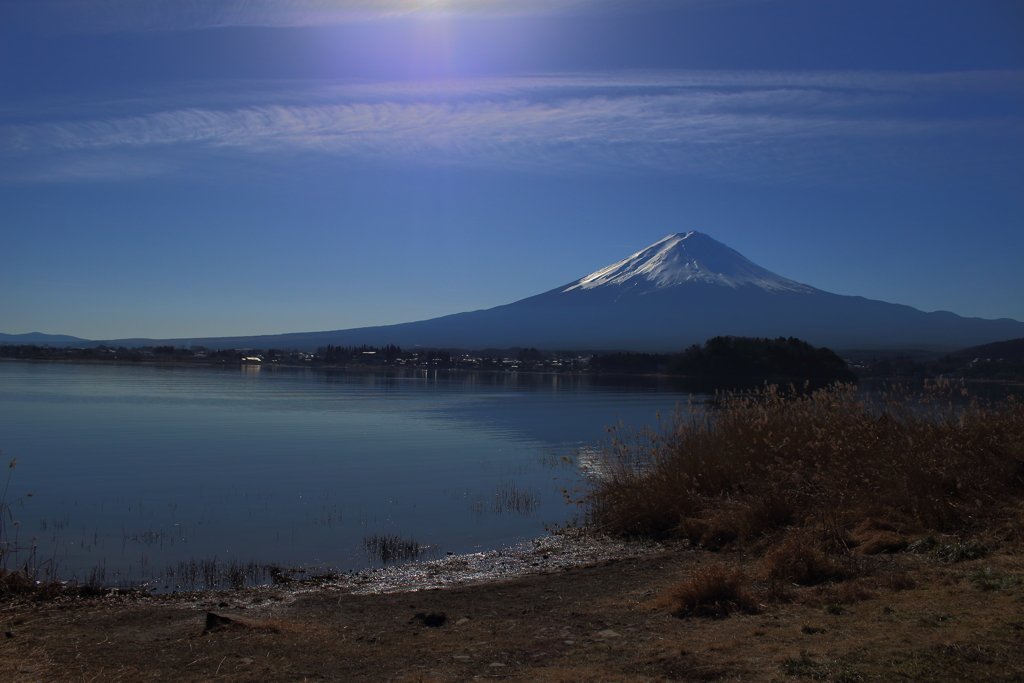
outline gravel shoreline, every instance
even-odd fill
[[[569,527],[546,536],[521,543],[510,548],[460,555],[450,555],[440,559],[366,570],[322,582],[313,589],[346,589],[353,594],[379,594],[399,592],[410,592],[507,580],[529,575],[567,570],[611,559],[649,555],[662,551],[665,546],[649,541],[626,541],[599,535],[581,527]]]

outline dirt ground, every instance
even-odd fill
[[[911,577],[914,586],[897,591],[884,587],[885,580],[863,580],[856,600],[838,605],[835,588],[792,588],[792,603],[762,605],[760,613],[719,619],[675,618],[665,600],[672,587],[709,562],[745,563],[744,557],[678,548],[499,581],[410,592],[362,595],[354,585],[291,590],[272,587],[229,592],[143,597],[114,596],[5,604],[0,611],[0,678],[4,681],[424,681],[488,679],[543,681],[955,681],[1024,681],[1024,563],[1021,556],[1003,551],[980,560],[951,564],[907,554],[882,557],[883,570]]]

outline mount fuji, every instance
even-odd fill
[[[744,286],[752,286],[768,291],[812,292],[813,288],[782,277],[753,263],[732,249],[699,232],[692,231],[667,236],[649,247],[623,260],[591,274],[569,285],[562,291],[587,290],[612,286],[626,286],[626,291],[639,294],[686,284],[704,283],[725,286],[734,289]]]
[[[945,311],[927,313],[908,306],[826,292],[783,277],[761,267],[705,234],[690,232],[670,235],[634,255],[553,290],[502,306],[409,323],[326,332],[231,338],[172,340],[167,342],[201,344],[209,347],[310,348],[328,345],[387,345],[474,349],[520,347],[652,351],[676,351],[718,335],[770,337],[795,336],[814,344],[846,349],[917,347],[948,350],[1024,336],[1024,323],[1010,319],[965,318]]]

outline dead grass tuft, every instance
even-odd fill
[[[671,592],[668,603],[676,617],[692,617],[721,618],[737,611],[755,615],[758,611],[758,605],[751,590],[748,577],[739,568],[729,568],[720,564],[713,564],[697,570],[691,578],[675,587]]]
[[[35,574],[29,569],[9,571],[5,569],[0,569],[0,598],[7,599],[13,599],[18,598],[22,599],[47,600],[71,592],[69,588],[56,581],[34,579]],[[70,589],[78,588],[73,585]]]
[[[867,518],[853,530],[850,535],[851,544],[856,548],[857,553],[867,555],[873,555],[898,552],[906,549],[910,542],[908,538],[902,531],[900,524]]]
[[[758,572],[759,578],[770,584],[783,583],[793,583],[806,586],[813,586],[829,581],[839,581],[847,579],[858,572],[857,568],[849,563],[827,553],[810,538],[797,536],[784,540],[768,552],[760,563]]]
[[[881,531],[877,531],[872,533],[861,535],[857,540],[858,544],[856,549],[858,553],[866,555],[873,555],[898,552],[903,550],[907,547],[909,543],[907,538],[893,532]]]

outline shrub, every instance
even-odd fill
[[[690,616],[720,618],[737,611],[752,614],[757,613],[758,605],[749,588],[749,581],[745,574],[737,568],[730,569],[720,564],[714,564],[698,570],[691,578],[675,587],[671,593],[669,601],[674,615],[681,618]]]
[[[855,570],[838,559],[825,553],[821,548],[806,538],[794,537],[785,540],[767,553],[760,564],[760,578],[772,584],[779,583],[794,583],[807,586],[817,585],[828,581],[845,579],[854,574]]]

